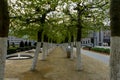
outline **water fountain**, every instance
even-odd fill
[[[21,60],[34,58],[30,55],[26,54],[22,54],[18,53],[19,54],[9,55],[7,56],[6,59],[11,60]]]

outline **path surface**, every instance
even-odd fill
[[[94,58],[103,62],[104,63],[109,65],[109,61],[110,57],[107,55],[101,54],[94,52],[86,50],[81,49],[81,53],[90,57]]]
[[[38,62],[37,65],[36,70],[32,72],[31,70],[30,72],[30,68],[32,61],[32,59],[24,60],[7,60],[6,66],[5,77],[10,79],[11,78],[15,78],[19,80],[109,80],[109,69],[108,65],[106,65],[98,60],[94,59],[84,55],[82,55],[83,70],[78,72],[77,70],[76,72],[76,59],[72,60],[66,58],[66,52],[62,49],[59,47],[58,47],[54,49],[47,58],[46,61],[41,61],[41,58],[42,52],[39,56]],[[29,54],[33,55],[33,53],[26,53]],[[25,52],[22,54],[26,54]]]

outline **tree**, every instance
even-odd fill
[[[9,26],[9,20],[8,7],[7,0],[0,0],[0,8],[1,6],[0,11],[0,80],[4,80],[4,74],[5,68],[4,70],[5,66],[5,63],[7,51],[7,41]]]
[[[103,23],[104,18],[102,17],[103,13],[102,15],[97,15],[101,13],[97,11],[101,10],[99,11],[104,12],[102,8],[109,2],[105,1],[107,2],[101,0],[97,1],[91,1],[91,2],[87,0],[81,0],[79,1],[71,2],[67,5],[69,6],[68,9],[66,9],[65,13],[70,16],[70,20],[73,21],[70,23],[74,23],[74,27],[75,25],[77,30],[73,29],[75,30],[77,34],[76,33],[77,40],[76,38],[77,44],[77,70],[82,70],[81,58],[81,54],[80,50],[81,46],[81,39],[83,35],[82,34],[86,32],[89,32],[84,30],[89,29],[90,32],[90,29],[94,29],[94,27],[90,25],[98,23],[104,24]],[[93,21],[95,16],[96,20],[95,18],[96,21]],[[72,4],[73,10],[71,7]],[[73,4],[74,2],[74,6]]]
[[[26,1],[22,0],[17,0],[16,2],[12,2],[12,0],[11,1],[10,9],[11,19],[11,24],[13,24],[13,25],[17,23],[20,23],[18,24],[17,25],[17,29],[16,26],[12,26],[11,29],[14,29],[10,31],[15,31],[14,33],[12,32],[14,34],[18,33],[18,34],[22,35],[26,34],[31,37],[34,36],[36,36],[37,42],[38,42],[36,48],[35,55],[33,60],[33,64],[31,69],[34,70],[37,62],[37,59],[39,51],[41,41],[44,40],[42,36],[47,35],[42,33],[44,33],[44,26],[46,23],[47,16],[50,12],[54,11],[58,3],[58,0],[47,0],[43,1],[25,0]],[[34,25],[34,29],[33,27]]]
[[[111,26],[111,48],[110,63],[110,80],[120,80],[120,48],[119,50],[120,46],[120,23],[119,25],[120,21],[120,7],[119,3],[120,5],[120,0],[111,0],[110,11]]]
[[[39,6],[35,7],[35,14],[34,13],[35,18],[30,16],[30,18],[27,18],[27,22],[28,24],[31,23],[39,23],[41,27],[42,25],[42,28],[39,28],[37,34],[38,34],[37,37],[38,41],[35,54],[33,61],[32,67],[31,70],[34,70],[36,66],[38,56],[40,48],[40,43],[41,41],[44,42],[44,39],[45,36],[44,35],[44,29],[43,31],[44,27],[44,24],[45,26],[47,14],[51,12],[52,11],[54,11],[56,7],[58,2],[57,1],[51,2],[48,1],[50,0],[46,1],[44,3],[44,0],[42,6]],[[45,58],[45,56],[44,58],[45,54],[43,51],[43,61]],[[39,14],[39,16],[37,15],[36,14]],[[45,48],[43,47],[43,50]],[[44,47],[44,44],[43,42],[43,44]],[[43,37],[41,36],[44,36],[44,37]],[[37,19],[36,17],[37,16]]]
[[[102,0],[96,1],[90,2],[89,0],[70,0],[72,1],[64,0],[49,0],[41,1],[25,0],[17,0],[15,5],[17,8],[10,7],[14,10],[12,10],[10,11],[15,13],[13,15],[11,12],[12,17],[10,17],[17,20],[13,21],[15,20],[12,21],[13,24],[18,23],[20,23],[19,26],[18,28],[15,27],[11,29],[16,29],[15,30],[17,32],[15,33],[20,32],[20,34],[24,32],[26,34],[30,36],[30,37],[35,35],[36,34],[38,41],[39,42],[44,40],[41,39],[45,37],[44,36],[44,35],[48,37],[48,39],[50,39],[56,42],[61,42],[66,40],[64,39],[68,39],[68,42],[70,42],[72,37],[74,37],[74,41],[76,38],[79,43],[76,45],[78,45],[77,52],[78,58],[78,63],[82,64],[81,63],[80,53],[80,43],[82,35],[82,32],[85,27],[91,25],[91,23],[95,23],[93,21],[93,17],[98,18],[95,16],[99,14],[97,14],[93,15],[93,13],[101,12],[97,10],[100,9],[100,11],[102,7],[108,3]],[[70,4],[69,11],[67,11],[71,13],[67,15],[70,15],[71,19],[66,15],[63,13],[62,12],[62,8],[63,8],[68,4]],[[35,56],[34,59],[35,62],[33,62],[34,67],[31,68],[34,69],[35,67],[36,61],[38,55]],[[37,55],[39,51],[39,46],[41,45],[38,45],[37,49],[36,47],[36,53]],[[97,22],[100,21],[102,22],[103,19],[101,18],[98,19],[100,20],[96,20]],[[24,26],[20,24],[24,22],[25,23]],[[78,68],[79,71],[81,65],[79,65]],[[56,16],[53,15],[55,14],[57,15],[57,19],[56,20]],[[64,20],[59,19],[62,17]],[[71,10],[72,6],[74,8]],[[53,21],[52,23],[47,23],[50,22]],[[101,17],[101,16],[102,15],[98,16]],[[34,25],[34,30],[33,28]],[[50,36],[53,35],[55,36]],[[71,24],[72,22],[72,26]],[[67,36],[66,34],[67,32]],[[43,37],[41,37],[42,35]],[[58,13],[60,14],[57,14]],[[52,16],[54,17],[51,17]],[[52,19],[54,20],[51,20]],[[48,31],[49,30],[51,31]]]

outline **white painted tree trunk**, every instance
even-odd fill
[[[49,48],[50,46],[49,52],[53,51],[52,50],[52,43],[49,43]]]
[[[83,69],[81,59],[81,43],[80,42],[76,42],[76,49],[77,61],[77,65],[76,63],[77,67],[78,72],[79,71]]]
[[[46,54],[48,57],[49,53],[49,45],[47,41],[46,46]]]
[[[48,43],[48,55],[50,55],[52,49],[51,44],[52,43]]]
[[[40,49],[41,43],[42,42],[37,42],[36,50],[34,54],[33,62],[32,65],[31,70],[35,70],[35,69],[37,62]]]
[[[65,49],[67,53],[67,50],[66,50],[68,47],[68,43],[65,43]]]
[[[62,47],[65,52],[65,44],[63,43]]]
[[[111,49],[110,62],[110,80],[120,80],[120,37],[111,37]]]
[[[46,56],[46,44],[47,43],[43,42],[43,48],[42,59],[40,60],[45,60]]]
[[[51,45],[51,49],[50,49],[52,52],[53,48],[53,43],[51,43],[50,47]]]
[[[65,43],[63,43],[62,47],[64,51],[66,51],[65,47]]]
[[[4,75],[5,67],[5,63],[7,52],[7,38],[4,38],[0,37],[0,80],[4,80]]]
[[[51,48],[52,51],[54,47],[52,42],[51,46],[52,50]]]
[[[73,43],[71,41],[71,54],[70,59],[73,60],[74,58],[73,47]]]

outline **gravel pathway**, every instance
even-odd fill
[[[6,66],[5,77],[8,78],[17,78],[19,80],[109,80],[109,69],[108,65],[106,65],[100,61],[92,58],[85,55],[82,55],[83,70],[81,71],[76,71],[76,59],[72,60],[66,58],[66,54],[62,48],[58,47],[51,52],[50,53],[49,57],[48,55],[46,61],[41,61],[41,58],[42,52],[39,56],[39,57],[36,69],[35,71],[30,71],[30,67],[32,62],[32,59],[24,60],[7,60]],[[26,53],[29,54],[33,55],[33,53]],[[25,52],[22,54],[26,54]]]

